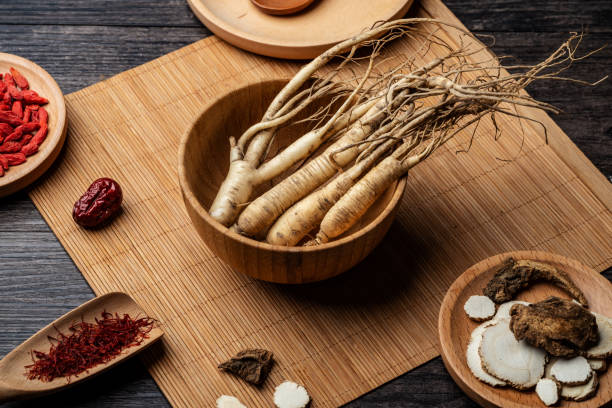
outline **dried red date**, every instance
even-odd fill
[[[84,227],[92,228],[100,226],[113,218],[120,210],[122,199],[122,191],[118,183],[109,178],[100,178],[92,183],[88,189],[83,195],[75,204],[73,210],[73,218],[76,223]]]

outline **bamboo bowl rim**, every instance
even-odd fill
[[[186,147],[196,123],[215,103],[229,95],[233,91],[261,83],[268,82],[288,81],[288,78],[278,78],[259,81],[246,81],[207,102],[201,111],[195,116],[193,121],[188,125],[181,138],[178,155],[178,167],[179,183],[185,198],[200,217],[220,233],[225,234],[243,244],[260,249],[285,253],[314,253],[323,251],[343,245],[365,235],[372,230],[390,214],[398,204],[403,195],[407,181],[407,176],[401,177],[396,183],[395,189],[388,203],[378,215],[366,225],[351,234],[324,244],[312,246],[287,246],[275,245],[245,237],[229,229],[211,217],[191,188],[187,178],[185,165]]]

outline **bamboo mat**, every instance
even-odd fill
[[[575,258],[600,271],[612,265],[612,192],[608,182],[545,114],[537,115],[548,127],[550,143],[546,145],[541,131],[525,122],[524,142],[517,119],[500,120],[505,134],[497,141],[493,141],[491,124],[480,126],[469,153],[455,153],[468,144],[469,134],[462,135],[412,171],[397,220],[382,244],[355,269],[331,281],[305,286],[290,287],[257,282],[230,270],[204,246],[191,225],[183,205],[177,179],[177,146],[186,126],[208,100],[235,87],[242,81],[291,75],[298,65],[244,53],[214,38],[208,38],[68,96],[69,137],[59,165],[30,193],[34,202],[96,293],[121,290],[131,294],[151,315],[159,319],[166,333],[162,345],[144,354],[144,362],[173,406],[211,406],[220,394],[235,395],[250,407],[271,407],[273,386],[287,378],[305,385],[314,399],[313,408],[341,405],[438,355],[436,324],[440,302],[455,277],[472,264],[495,253],[523,249],[547,250]],[[113,224],[99,231],[84,231],[71,220],[71,206],[93,179],[103,176],[117,179],[125,193],[124,212]],[[245,347],[263,347],[275,352],[277,364],[263,389],[253,388],[217,370],[217,364]],[[439,0],[423,0],[413,14],[433,16],[460,24]],[[394,45],[395,52],[410,52],[408,41]]]

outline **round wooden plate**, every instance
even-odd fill
[[[261,11],[249,0],[220,1],[216,0],[188,0],[189,5],[195,14],[212,32],[233,45],[255,53],[279,58],[296,59],[309,59],[315,57],[333,45],[354,35],[378,21],[394,19],[404,15],[414,0],[318,0],[300,13],[287,16],[272,16]]]
[[[4,73],[9,72],[9,68],[13,67],[22,73],[30,83],[30,88],[49,100],[48,104],[44,106],[49,115],[49,129],[47,137],[37,153],[27,158],[26,162],[17,166],[11,166],[0,179],[0,197],[6,196],[24,188],[36,180],[48,169],[58,156],[64,143],[66,134],[66,109],[63,94],[55,81],[46,71],[36,64],[23,58],[10,54],[0,53],[0,72]]]
[[[462,308],[469,296],[482,294],[483,289],[494,274],[501,263],[510,256],[516,259],[528,259],[547,263],[566,272],[580,289],[585,293],[591,310],[608,316],[612,315],[612,284],[597,272],[577,261],[555,254],[533,251],[517,251],[497,255],[486,259],[469,268],[452,285],[444,298],[439,315],[438,326],[442,358],[447,369],[455,381],[469,397],[483,407],[525,408],[545,406],[533,391],[522,392],[509,388],[496,388],[486,385],[475,378],[467,366],[465,354],[471,332],[479,324],[469,319]],[[599,407],[610,404],[612,400],[612,376],[609,369],[599,376],[599,387],[594,397],[582,402],[560,401],[559,407]],[[536,302],[553,295],[565,298],[570,298],[565,292],[548,283],[539,283],[518,294],[516,299]]]

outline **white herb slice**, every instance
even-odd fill
[[[500,305],[499,306],[495,315],[493,319],[497,320],[506,319],[510,319],[510,310],[514,304],[521,304],[526,306],[530,304],[529,302],[521,301],[510,301],[504,303]]]
[[[590,398],[596,394],[598,383],[598,378],[596,373],[593,373],[590,380],[586,384],[580,385],[571,386],[567,385],[562,386],[561,391],[561,397],[568,400],[577,401],[582,401]]]
[[[535,391],[538,396],[543,403],[548,406],[554,405],[558,402],[559,398],[559,387],[557,383],[553,380],[549,378],[543,378],[538,381],[536,386]]]
[[[580,356],[568,359],[562,358],[557,359],[550,367],[550,375],[564,385],[579,385],[587,383],[590,379],[593,373],[590,365],[584,357]]]
[[[598,358],[603,359],[608,357],[612,357],[612,319],[597,313],[593,312],[592,313],[596,318],[598,328],[599,340],[598,344],[586,351],[585,356],[589,358]]]
[[[305,408],[310,401],[310,397],[304,387],[291,381],[285,381],[276,387],[274,395],[274,404],[279,408]]]
[[[531,346],[524,341],[517,341],[509,327],[509,320],[501,319],[485,329],[483,334],[479,352],[484,370],[493,376],[506,382],[513,387],[522,390],[534,387],[543,375],[546,361],[546,353],[542,350]]]
[[[482,334],[486,328],[495,323],[491,320],[480,325],[473,330],[471,334],[470,341],[467,348],[466,355],[467,364],[474,376],[483,382],[493,386],[505,386],[507,383],[489,374],[483,369],[479,349],[482,339]]]
[[[465,302],[464,306],[464,310],[470,319],[477,321],[483,321],[487,320],[491,318],[495,315],[495,304],[489,297],[480,295],[473,295]]]
[[[222,395],[217,399],[216,403],[216,407],[219,408],[247,408],[246,406],[239,401],[236,397],[232,396]]]

